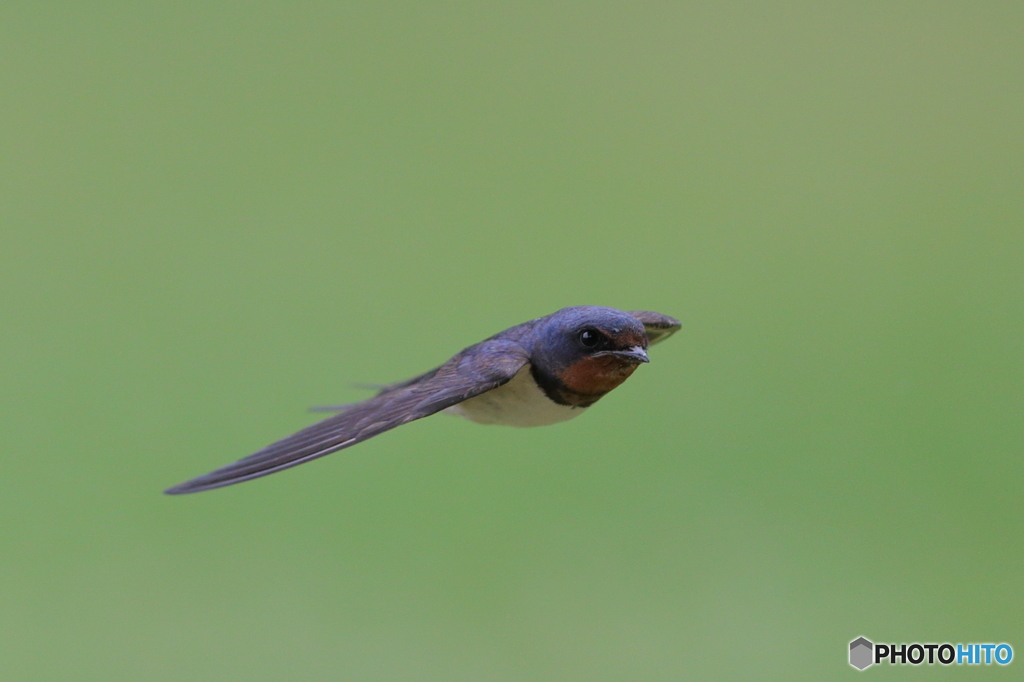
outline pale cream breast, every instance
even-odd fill
[[[580,415],[587,409],[559,404],[551,400],[535,382],[528,363],[506,384],[446,409],[446,413],[458,415],[480,424],[495,424],[522,427],[544,426],[568,420]]]

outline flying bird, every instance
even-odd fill
[[[626,312],[607,307],[579,306],[564,308],[552,314],[519,324],[461,351],[439,367],[407,380],[381,387],[377,395],[361,402],[326,409],[339,413],[303,429],[240,460],[165,490],[169,494],[193,493],[231,485],[287,469],[359,443],[398,426],[442,411],[458,415],[478,423],[524,427],[548,425],[576,417],[627,379],[640,364],[649,362],[647,346],[660,342],[681,328],[678,319],[648,311]]]

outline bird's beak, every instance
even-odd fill
[[[611,354],[627,360],[634,363],[649,363],[650,361],[645,349],[639,346],[634,346],[626,350],[616,351],[610,351]]]

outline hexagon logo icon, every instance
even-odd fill
[[[859,670],[863,670],[873,664],[873,643],[862,636],[849,643],[849,664]]]

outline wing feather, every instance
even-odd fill
[[[264,476],[323,456],[351,446],[405,423],[428,416],[506,383],[528,362],[528,355],[519,345],[511,342],[493,339],[466,349],[438,368],[406,382],[393,385],[372,398],[353,405],[341,413],[305,428],[238,461],[168,489],[167,494],[181,494],[209,490]]]
[[[681,328],[681,324],[679,320],[666,315],[650,311],[629,311],[628,314],[636,318],[644,325],[650,346],[666,339]]]

